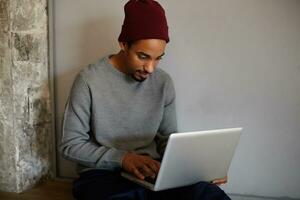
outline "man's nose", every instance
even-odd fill
[[[155,62],[154,61],[150,61],[146,63],[145,62],[144,69],[145,71],[150,74],[153,73],[153,72],[155,68]]]

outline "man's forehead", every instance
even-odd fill
[[[163,56],[165,51],[166,43],[165,41],[157,39],[148,39],[146,40],[141,40],[137,41],[132,45],[132,49],[136,52],[142,53],[148,55],[152,57],[156,57]]]
[[[133,44],[138,45],[153,45],[158,44],[165,45],[167,44],[165,40],[157,39],[140,39],[142,40],[137,40],[133,42]]]
[[[142,56],[153,57],[161,57],[165,55],[165,53],[164,52],[160,54],[155,55],[151,55],[145,52],[139,51],[135,52],[138,54],[144,55]]]

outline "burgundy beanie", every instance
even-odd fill
[[[153,0],[129,0],[124,7],[125,14],[125,18],[123,23],[122,30],[118,39],[121,42],[126,42],[139,40],[144,39],[162,39],[169,43],[168,28],[167,21],[165,16],[165,12],[161,5],[157,2]]]

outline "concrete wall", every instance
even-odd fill
[[[47,0],[0,0],[0,106],[0,190],[16,192],[20,192],[32,187],[43,178],[51,176],[50,170],[53,165],[53,146],[51,106],[49,75],[48,52],[48,31]]]

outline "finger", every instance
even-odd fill
[[[227,176],[223,177],[225,178],[216,179],[212,181],[212,183],[223,182],[227,182],[228,178],[227,180]]]
[[[219,184],[220,182],[220,180],[215,180],[210,183],[216,184]]]
[[[160,168],[160,164],[162,164],[158,161],[153,159],[155,165],[159,168]]]
[[[223,178],[225,179],[221,179],[219,182],[222,184],[228,183],[227,182],[227,178]]]
[[[227,182],[220,182],[216,184],[220,186],[221,185],[223,185]]]
[[[144,161],[144,165],[145,163],[148,167],[149,168],[156,174],[158,173],[160,167],[160,163],[157,161],[153,159],[149,156],[147,156]]]
[[[222,183],[215,181],[213,182],[211,183],[213,184],[218,185],[222,185],[220,184]]]
[[[140,179],[144,180],[145,176],[144,178],[144,175],[136,168],[133,169],[133,174]]]
[[[158,174],[158,172],[160,168],[160,161],[159,163],[156,159],[155,161],[153,158],[151,163],[155,165],[155,170]]]
[[[227,183],[227,181],[225,180],[216,180],[211,182],[214,184],[219,185],[221,185]]]
[[[147,164],[146,164],[142,166],[142,174],[143,172],[144,176],[149,177],[150,176],[151,177],[155,176],[155,172],[151,170],[153,169],[149,168]]]
[[[151,163],[147,163],[148,167],[156,174],[158,173],[159,169],[159,167],[153,162],[149,162]]]

